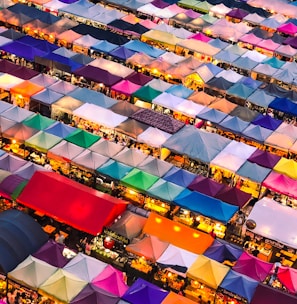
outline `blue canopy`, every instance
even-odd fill
[[[184,187],[182,187],[173,183],[167,181],[161,178],[159,180],[148,189],[146,191],[148,194],[162,200],[164,200],[168,202],[172,202],[184,189]]]
[[[29,45],[24,44],[16,40],[2,46],[1,47],[2,50],[15,55],[21,58],[24,58],[29,61],[33,62],[35,58],[35,56],[39,56],[41,57],[47,54],[45,53],[47,52],[42,51],[39,49]]]
[[[0,271],[5,274],[12,270],[25,259],[28,255],[32,254],[40,248],[48,239],[48,237],[39,224],[30,216],[20,211],[13,209],[11,209],[0,213],[0,224],[1,228],[0,245]]]
[[[240,57],[235,61],[231,64],[234,65],[236,67],[246,70],[250,71],[254,68],[259,64],[258,62],[251,59],[247,57]]]
[[[171,151],[183,155],[187,155],[190,159],[201,161],[205,163],[210,163],[218,153],[222,151],[225,146],[230,143],[231,140],[214,133],[211,133],[200,130],[195,127],[190,125],[186,125],[181,129],[170,137],[163,145]]]
[[[255,90],[256,89],[261,85],[262,85],[262,82],[254,79],[250,77],[246,76],[242,77],[239,81],[241,83]]]
[[[109,108],[118,102],[114,99],[103,94],[103,93],[92,90],[85,88],[77,88],[77,89],[69,93],[68,95],[72,97],[85,103],[89,103],[97,105],[104,108]]]
[[[227,114],[218,110],[217,110],[213,108],[207,108],[207,107],[204,109],[195,116],[206,121],[209,121],[218,124],[225,118],[226,118]]]
[[[57,136],[61,138],[65,138],[76,130],[76,128],[70,126],[59,121],[56,122],[44,130],[44,132],[49,133],[53,135]]]
[[[157,58],[158,57],[165,53],[165,50],[161,50],[138,40],[132,40],[128,42],[124,45],[124,46],[129,49],[136,52],[144,53],[150,56],[151,57]]]
[[[242,136],[243,135],[250,138],[251,139],[261,143],[265,143],[264,142],[267,138],[273,131],[256,125],[251,124],[242,132]]]
[[[280,60],[275,57],[271,57],[269,58],[264,60],[262,63],[268,64],[274,68],[278,69],[282,67],[285,63],[285,61]]]
[[[227,90],[227,94],[230,95],[232,95],[238,97],[242,99],[247,99],[254,91],[254,89],[242,83],[238,82],[239,83],[236,83],[231,87]]]
[[[235,262],[241,255],[243,251],[241,247],[235,247],[235,245],[232,245],[222,240],[219,240],[215,239],[211,246],[202,254],[209,258],[210,258],[219,262],[222,263],[226,260],[231,262]]]
[[[47,52],[45,53],[51,52],[59,48],[58,46],[47,41],[38,39],[27,35],[17,39],[16,41],[36,48],[41,50],[42,51]]]
[[[268,129],[273,130],[273,131],[277,129],[283,121],[274,118],[269,115],[263,115],[261,114],[255,118],[251,123],[255,125],[258,125]]]
[[[297,116],[297,104],[287,98],[276,97],[269,105],[269,109],[270,108],[286,113],[296,116]]]
[[[47,105],[51,105],[52,104],[63,97],[64,95],[51,90],[47,88],[40,92],[31,96],[31,100],[42,103]]]
[[[246,129],[249,125],[250,123],[243,120],[235,116],[228,115],[227,117],[222,120],[219,124],[219,126],[223,129],[227,129],[225,130],[231,131],[235,133],[242,133],[244,129]]]
[[[164,92],[166,92],[181,98],[187,99],[194,91],[180,84],[181,85],[173,85]]]
[[[226,50],[223,50],[213,56],[217,60],[229,63],[231,63],[238,59],[239,57],[239,55],[235,54],[230,51]]]
[[[136,53],[136,51],[131,50],[127,48],[124,46],[119,46],[119,47],[109,52],[109,55],[117,59],[125,61]]]
[[[249,277],[239,273],[232,270],[230,270],[222,282],[219,287],[231,292],[244,298],[248,300],[248,303],[251,303],[252,298],[259,283],[255,280],[254,280]]]
[[[268,108],[270,104],[275,98],[275,96],[270,95],[266,93],[262,90],[258,89],[259,90],[255,90],[247,99],[247,101],[259,106],[266,108]]]
[[[118,47],[118,45],[111,43],[105,40],[103,40],[92,46],[91,47],[93,50],[105,53],[109,53],[110,52]]]
[[[141,278],[138,278],[122,297],[123,300],[128,301],[128,303],[133,304],[140,304],[138,303],[147,304],[161,304],[166,296],[167,296],[169,292],[160,288],[160,287],[148,282]]]
[[[116,180],[120,180],[126,175],[133,169],[133,167],[126,165],[120,162],[115,161],[111,159],[104,164],[95,170],[99,173],[109,176],[114,179]]]
[[[178,196],[174,199],[174,203],[180,206],[208,217],[219,221],[225,224],[228,222],[239,208],[236,206],[230,205],[219,200],[194,191],[184,196],[183,192]]]
[[[238,175],[242,177],[247,178],[258,183],[262,183],[271,171],[271,169],[263,167],[257,164],[246,161],[240,168],[236,173]]]
[[[165,180],[169,181],[178,185],[182,187],[186,187],[195,179],[196,175],[186,170],[176,167],[172,167],[162,178]]]

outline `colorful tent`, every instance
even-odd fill
[[[30,255],[24,260],[18,266],[8,273],[8,278],[13,281],[36,291],[38,287],[55,272],[58,268],[51,265]]]
[[[90,150],[97,153],[103,155],[101,156],[111,157],[115,156],[118,153],[123,149],[123,146],[119,145],[114,142],[107,140],[106,140],[102,138],[103,139],[101,139],[93,144],[93,145],[89,147],[89,151]]]
[[[263,181],[268,175],[271,171],[272,170],[258,165],[254,163],[247,161],[236,171],[236,174],[240,176],[241,177],[246,178],[257,183],[262,183]]]
[[[141,170],[154,175],[160,177],[164,176],[172,167],[173,165],[167,162],[156,158],[152,156],[148,156],[147,158],[142,161],[138,166],[137,164],[137,168]]]
[[[116,269],[110,265],[107,265],[92,281],[92,285],[94,285],[110,293],[119,297],[123,296],[123,294],[127,291],[128,287],[124,281],[124,277],[122,272]]]
[[[117,125],[118,126],[114,129],[118,132],[126,135],[134,139],[135,139],[140,135],[146,130],[149,128],[149,125],[141,122],[134,119],[129,118]]]
[[[92,284],[88,284],[81,290],[77,296],[72,299],[70,303],[73,304],[90,304],[88,303],[97,304],[117,304],[119,300],[119,297],[112,294]]]
[[[39,293],[44,294],[54,299],[68,303],[87,285],[87,282],[72,274],[62,269],[59,269],[51,276],[41,285],[39,289]]]
[[[253,232],[266,238],[275,240],[292,248],[296,248],[296,242],[295,244],[296,235],[296,231],[294,228],[296,225],[296,219],[297,215],[292,211],[291,207],[282,205],[275,201],[269,198],[265,197],[256,203],[248,217],[247,220],[252,220],[256,222],[256,226],[253,230]],[[278,228],[285,225],[289,225],[293,228],[286,232]],[[277,217],[273,216],[274,220],[272,222],[271,219],[274,214],[278,215]]]
[[[57,267],[62,268],[69,262],[69,259],[63,255],[63,252],[65,248],[65,245],[58,243],[51,239],[48,240],[48,241],[35,252],[31,256],[38,258],[36,259],[42,260],[50,265]]]
[[[130,149],[126,147],[118,153],[113,157],[113,159],[119,162],[121,162],[129,166],[134,167],[135,167],[145,160],[148,156],[142,152],[136,149]]]
[[[22,123],[27,126],[38,130],[43,130],[49,127],[55,123],[55,120],[49,118],[41,115],[38,112],[38,114],[31,116],[30,117],[25,119]]]
[[[165,141],[171,137],[171,134],[170,134],[159,129],[154,127],[149,127],[137,136],[137,141],[145,143],[151,147],[160,148]]]
[[[177,167],[173,167],[162,177],[163,179],[176,184],[183,187],[188,187],[189,184],[195,179],[196,175],[186,170]]]
[[[100,136],[96,135],[81,129],[77,129],[77,130],[65,137],[65,140],[69,142],[84,148],[88,148],[100,139]]]
[[[281,157],[275,154],[269,153],[269,152],[258,149],[248,158],[249,163],[250,162],[252,162],[264,167],[273,169],[272,168],[277,164]]]
[[[194,179],[187,187],[188,188],[193,191],[196,191],[203,194],[213,197],[225,187],[222,183],[219,183],[209,178],[199,175],[197,175]]]
[[[250,200],[252,197],[250,194],[243,191],[235,187],[229,187],[227,186],[215,195],[215,199],[216,198],[224,202],[228,203],[232,205],[238,206],[240,208],[244,207]]]
[[[144,227],[143,232],[157,237],[161,240],[169,243],[178,247],[197,254],[201,254],[213,243],[213,239],[210,235],[200,231],[195,230],[180,223],[170,220],[155,213],[151,212],[146,223]]]
[[[130,211],[127,210],[122,214],[120,219],[118,219],[118,221],[113,223],[109,228],[110,230],[115,232],[120,235],[125,237],[130,240],[140,235],[144,226],[146,222],[147,218]]]
[[[5,154],[0,157],[0,169],[8,171],[12,173],[19,169],[27,163],[27,161],[16,156],[11,154]]]
[[[44,153],[45,153],[54,146],[58,144],[62,139],[61,138],[51,134],[41,131],[40,131],[34,135],[26,140],[25,141],[25,145],[33,148]]]
[[[195,261],[189,268],[186,274],[188,278],[198,281],[216,290],[227,274],[230,268],[216,261],[202,255],[198,255]]]
[[[297,289],[296,280],[297,276],[297,272],[296,269],[287,267],[280,267],[278,270],[277,274],[277,278],[288,291],[294,294],[296,293]]]
[[[133,168],[127,175],[122,178],[120,182],[125,186],[128,187],[145,192],[146,191],[154,184],[160,179],[156,176],[145,172],[140,170],[136,168]]]
[[[108,176],[116,180],[120,180],[130,172],[130,171],[134,168],[130,166],[114,160],[111,159],[95,170],[100,174],[104,174],[102,175]]]
[[[138,278],[122,297],[123,300],[128,301],[128,303],[133,304],[139,304],[140,302],[144,304],[161,304],[168,294],[168,291],[164,290],[159,287],[140,278]]]
[[[295,304],[296,302],[296,296],[294,295],[290,295],[289,293],[285,293],[281,290],[274,288],[271,287],[267,285],[261,284],[260,283],[257,287],[252,299],[251,304],[264,304],[267,300],[269,304],[280,304],[278,303]]]
[[[297,179],[297,174],[296,170],[297,168],[297,164],[295,160],[282,157],[276,164],[273,168],[273,170],[281,174],[284,174],[293,179]]]
[[[45,129],[43,130],[47,133],[57,136],[61,138],[65,138],[66,137],[75,131],[76,131],[76,128],[73,127],[64,123],[63,123],[59,121],[56,122]]]
[[[109,224],[119,215],[125,210],[127,203],[121,200],[95,190],[53,172],[38,172],[34,174],[21,194],[18,198],[18,202],[31,208],[42,212],[50,216],[54,216],[77,229],[87,232],[94,235],[101,231],[103,227]],[[53,190],[48,193],[43,191],[44,185],[46,185]],[[58,198],[64,201],[62,205],[61,202]]]
[[[225,261],[234,262],[238,261],[237,260],[241,255],[243,251],[241,248],[234,245],[228,243],[222,240],[214,240],[213,244],[205,251],[203,255],[209,258],[217,261],[221,263]]]
[[[21,95],[21,96],[30,98],[32,95],[36,94],[45,88],[42,88],[44,87],[35,84],[27,80],[15,86],[10,88],[10,93],[12,94],[16,94]]]
[[[256,289],[258,285],[258,282],[244,275],[238,273],[232,270],[230,270],[222,282],[219,287],[223,289],[241,297],[245,299],[250,303],[252,299]]]
[[[182,193],[174,199],[174,203],[182,207],[192,211],[217,220],[225,224],[229,221],[238,209],[238,207],[223,202],[219,200],[195,191],[194,191],[186,195]]]
[[[38,130],[25,125],[22,123],[17,123],[12,126],[6,129],[2,130],[2,136],[5,138],[15,140],[19,143],[23,143],[38,132]]]
[[[246,275],[251,278],[259,282],[263,282],[271,271],[273,267],[272,263],[265,262],[253,256],[246,252],[243,252],[232,269],[237,272]]]
[[[107,267],[107,264],[95,258],[82,253],[79,253],[68,262],[63,268],[63,270],[67,270],[66,271],[75,275],[79,277],[79,279],[83,280],[89,283]]]
[[[72,159],[72,163],[76,166],[81,168],[90,170],[94,171],[99,167],[101,166],[109,160],[109,158],[107,157],[87,149]]]
[[[0,213],[0,220],[2,228],[1,231],[1,244],[0,267],[1,273],[6,274],[11,271],[16,267],[30,255],[43,245],[47,241],[48,237],[37,222],[30,216],[18,210],[11,209]]]
[[[25,109],[21,108],[17,106],[13,106],[7,110],[3,112],[2,112],[0,116],[14,121],[17,122],[21,122],[27,118],[35,114],[34,113]]]

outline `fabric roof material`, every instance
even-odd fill
[[[95,190],[80,184],[56,173],[50,172],[38,172],[34,174],[21,194],[18,198],[19,202],[29,207],[42,212],[50,216],[54,216],[58,218],[62,221],[78,229],[89,233],[95,235],[102,230],[103,226],[110,224],[111,221],[125,210],[126,206],[126,202]],[[45,184],[53,190],[49,193],[43,192],[43,186]],[[63,198],[63,205],[57,198]]]
[[[227,274],[230,268],[216,261],[202,255],[199,255],[194,263],[190,267],[187,272],[187,277],[203,283],[211,288],[216,289],[221,283],[224,278]]]
[[[162,178],[166,180],[181,186],[184,187],[186,187],[195,179],[196,175],[186,170],[176,167],[172,167]]]
[[[259,259],[253,256],[246,252],[243,252],[232,269],[237,272],[246,275],[251,278],[259,282],[263,282],[272,269],[273,265],[272,263],[269,263]]]
[[[126,165],[120,162],[115,161],[111,159],[95,170],[99,173],[110,177],[116,180],[120,180],[130,172],[133,168],[132,166]]]
[[[2,273],[6,274],[11,271],[24,260],[28,255],[33,253],[47,241],[48,237],[39,224],[34,219],[23,212],[12,209],[0,213],[0,220],[2,228],[1,231],[1,243],[0,268]]]

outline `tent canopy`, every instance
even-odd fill
[[[95,235],[102,230],[103,226],[110,224],[113,220],[125,210],[127,203],[123,201],[80,184],[65,177],[52,172],[41,172],[37,171],[33,176],[21,194],[18,198],[18,202],[31,208],[42,212],[50,216],[54,216],[66,223],[78,229],[89,233]],[[46,184],[52,191],[48,193],[42,190]],[[58,198],[62,198],[63,204],[61,202]]]
[[[0,265],[1,272],[5,274],[11,271],[25,259],[28,255],[33,253],[47,241],[48,237],[37,222],[32,218],[26,214],[16,210],[13,209],[2,212],[0,215],[1,230]]]

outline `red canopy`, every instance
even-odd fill
[[[126,209],[127,203],[124,201],[98,191],[89,187],[85,186],[70,179],[53,172],[46,172],[36,171],[17,200],[22,204],[50,216],[75,228],[89,233],[95,235],[101,232],[102,228],[112,223],[114,219]]]

